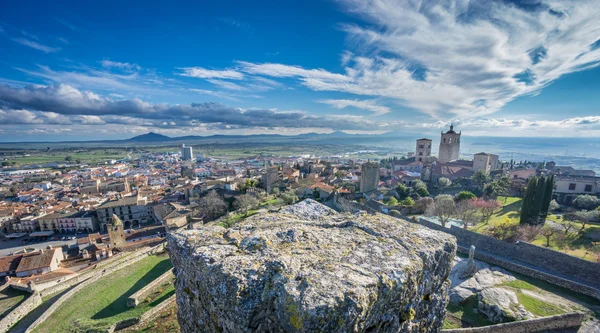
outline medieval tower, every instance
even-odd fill
[[[443,131],[441,134],[441,139],[439,148],[438,161],[444,163],[456,160],[459,158],[460,148],[460,139],[461,133],[456,133],[454,130],[453,125],[451,125],[450,130],[445,133]]]
[[[430,139],[424,138],[422,139],[418,139],[416,142],[416,147],[415,160],[419,162],[424,162],[428,161],[431,154],[432,140]]]
[[[124,231],[124,227],[122,222],[117,215],[113,214],[110,226],[108,228],[109,237],[110,241],[110,247],[113,248],[124,246],[126,243],[126,239]]]

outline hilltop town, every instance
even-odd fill
[[[600,299],[600,281],[587,273],[597,268],[600,261],[600,230],[598,226],[600,179],[593,170],[582,170],[548,161],[516,161],[482,151],[467,157],[461,153],[461,133],[451,126],[435,139],[423,138],[415,140],[415,150],[405,155],[379,159],[336,156],[254,156],[246,158],[211,157],[198,146],[182,144],[178,151],[144,153],[118,160],[112,159],[90,163],[72,161],[58,167],[34,168],[6,163],[1,172],[0,201],[0,277],[4,278],[0,303],[0,330],[51,332],[50,323],[57,323],[67,311],[82,304],[87,284],[105,283],[104,293],[122,290],[111,284],[124,278],[123,290],[131,300],[110,298],[102,306],[124,301],[122,307],[99,319],[89,312],[82,313],[79,319],[59,323],[64,330],[83,327],[160,327],[154,320],[158,313],[171,313],[171,324],[177,326],[174,316],[176,288],[170,262],[165,252],[167,235],[190,232],[209,226],[232,228],[243,225],[251,217],[259,219],[306,200],[316,203],[300,209],[319,211],[309,220],[320,219],[324,208],[342,214],[386,214],[404,223],[412,223],[457,237],[459,254],[469,255],[469,247],[475,245],[476,263],[471,253],[471,274],[464,275],[465,258],[456,256],[444,328],[475,327],[510,321],[531,320],[583,310],[589,318],[595,317],[594,306]],[[515,296],[506,310],[499,304],[477,304],[477,296],[494,291],[498,299]],[[486,271],[499,271],[493,284],[466,289],[460,284],[479,273],[479,280],[490,279]],[[521,298],[527,288],[547,296],[533,300]],[[558,267],[568,261],[578,264],[578,273]],[[530,214],[522,208],[539,202],[538,210]],[[573,291],[590,298],[580,302],[572,299]],[[533,281],[538,280],[561,286],[559,291]],[[536,263],[556,253],[555,263]],[[529,277],[526,288],[512,281],[522,281],[521,274]],[[537,197],[536,186],[550,195]],[[524,251],[531,251],[527,259],[515,256]],[[122,321],[132,316],[138,319],[126,325]],[[560,306],[552,306],[553,299],[560,299]],[[516,306],[521,309],[519,313],[507,310]],[[473,307],[479,308],[479,313],[471,313]]]

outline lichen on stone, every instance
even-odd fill
[[[177,272],[176,290],[181,332],[363,332],[375,330],[379,332],[436,332],[441,329],[448,297],[448,278],[456,248],[455,240],[452,236],[406,223],[385,215],[342,215],[312,200],[307,200],[274,213],[258,214],[244,220],[230,229],[207,225],[196,231],[181,231],[168,236],[171,257]]]

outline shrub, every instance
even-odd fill
[[[573,205],[578,208],[581,209],[591,210],[595,209],[600,206],[600,199],[597,197],[590,195],[578,195],[573,202]]]
[[[461,191],[460,193],[455,196],[455,200],[458,201],[474,199],[476,198],[475,194],[469,191]]]
[[[404,200],[400,201],[400,203],[398,204],[405,206],[412,206],[416,203],[415,202],[412,198],[408,197],[407,196]]]

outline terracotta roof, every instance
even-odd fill
[[[2,272],[15,271],[17,268],[21,259],[24,256],[21,254],[19,255],[15,255],[3,257],[0,258],[0,272]]]
[[[49,249],[40,254],[35,255],[27,256],[21,259],[21,261],[18,266],[16,272],[20,272],[32,270],[49,267],[51,263],[52,258],[56,250],[57,249]]]

